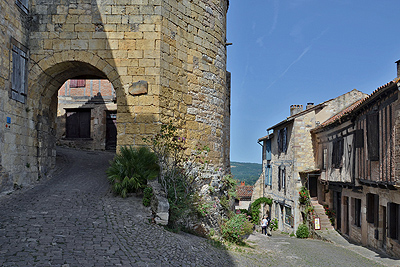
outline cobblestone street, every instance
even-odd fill
[[[251,247],[238,249],[232,248],[225,250],[211,246],[205,239],[187,234],[174,234],[161,227],[147,222],[151,212],[140,204],[140,200],[134,197],[123,199],[114,196],[110,193],[105,171],[114,154],[106,152],[92,152],[58,148],[58,166],[62,166],[52,179],[41,183],[31,189],[23,189],[1,197],[0,202],[0,266],[176,266],[372,266],[396,266],[398,261],[388,259],[376,261],[346,248],[317,240],[301,240],[282,235],[275,235],[270,238],[257,233],[249,237],[248,243]]]

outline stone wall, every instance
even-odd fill
[[[226,71],[226,17],[228,0],[81,0],[73,1],[51,0],[30,0],[27,15],[11,0],[1,2],[0,17],[2,26],[0,45],[4,52],[0,62],[0,79],[1,91],[0,120],[11,118],[11,127],[0,131],[0,149],[2,155],[7,154],[7,158],[1,157],[1,164],[10,175],[9,181],[21,184],[31,183],[39,177],[44,177],[55,164],[55,127],[57,104],[57,91],[67,79],[84,78],[108,79],[116,90],[117,110],[118,145],[143,145],[142,138],[156,133],[160,128],[160,124],[172,120],[180,127],[182,136],[186,136],[190,147],[194,149],[197,143],[210,146],[210,170],[221,167],[224,173],[229,171],[229,142],[230,98],[229,76]],[[28,89],[25,105],[9,98],[10,84],[10,68],[12,61],[10,54],[10,38],[14,38],[29,49],[28,72]]]
[[[30,23],[29,17],[17,6],[13,0],[5,0],[0,2],[0,47],[2,52],[0,54],[0,121],[2,126],[0,129],[0,190],[8,189],[12,187],[14,183],[19,184],[23,183],[26,177],[30,177],[30,181],[35,181],[38,177],[37,159],[36,156],[38,143],[36,131],[36,119],[33,115],[32,111],[32,107],[35,103],[32,99],[25,104],[11,99],[12,61],[12,49],[15,44],[20,50],[29,47],[29,34],[28,27]]]

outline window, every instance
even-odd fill
[[[16,0],[16,5],[22,9],[22,11],[24,11],[27,15],[28,13],[29,8],[28,10],[28,8],[29,0]]]
[[[278,169],[278,191],[281,191],[279,190],[284,189],[284,191],[286,186],[286,182],[285,167],[283,166],[279,166]]]
[[[268,164],[265,169],[265,185],[268,186],[268,185],[271,186],[272,184],[272,169],[270,164]]]
[[[70,109],[66,111],[66,137],[69,138],[90,138],[90,124],[91,114],[90,109]]]
[[[78,88],[85,87],[86,85],[86,80],[84,79],[71,79],[70,82],[69,86],[72,88]]]
[[[12,51],[12,71],[11,94],[11,98],[22,103],[25,103],[26,97],[27,71],[26,73],[27,63],[27,50],[20,49],[17,45],[13,44]]]
[[[367,215],[366,213],[368,223],[374,223],[374,226],[378,227],[379,217],[379,195],[369,193],[366,195]]]
[[[395,203],[388,203],[388,220],[389,226],[388,224],[389,230],[388,235],[390,238],[398,240],[399,239],[400,221],[399,214],[400,216],[399,209],[400,205]]]
[[[361,199],[354,198],[354,225],[358,227],[361,227]]]
[[[271,140],[266,140],[265,143],[265,159],[267,160],[271,160]]]
[[[278,143],[278,152],[281,153],[286,153],[287,149],[287,127],[284,128],[279,130],[278,131],[277,141]]]
[[[332,167],[335,168],[340,168],[342,167],[342,163],[343,151],[344,143],[343,138],[338,138],[333,141],[332,152]]]
[[[323,148],[322,161],[322,169],[325,170],[326,170],[327,156],[327,148]]]
[[[293,221],[292,208],[287,206],[285,208],[285,223],[293,227]]]
[[[368,156],[369,160],[374,161],[378,161],[379,159],[379,121],[378,112],[374,112],[376,113],[369,114],[367,117],[367,144]]]

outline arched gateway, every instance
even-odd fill
[[[0,58],[0,121],[2,126],[0,130],[0,192],[15,184],[28,184],[45,175],[55,162],[55,124],[57,104],[57,91],[67,79],[108,79],[115,89],[117,97],[117,145],[141,145],[143,137],[156,133],[162,123],[171,119],[179,123],[192,149],[197,143],[206,144],[212,149],[209,156],[214,169],[219,166],[223,172],[229,169],[230,86],[226,70],[226,14],[228,6],[228,0],[80,0],[70,1],[48,0],[5,0],[0,3],[0,47],[2,51]]]

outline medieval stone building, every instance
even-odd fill
[[[211,147],[209,158],[214,170],[228,171],[229,166],[230,91],[229,80],[226,69],[226,16],[229,0],[79,0],[71,1],[49,0],[5,0],[0,2],[0,105],[0,120],[3,126],[0,130],[0,191],[15,184],[29,184],[46,175],[55,163],[57,100],[58,89],[69,79],[107,79],[115,89],[117,109],[117,145],[143,145],[142,138],[158,132],[160,124],[173,120],[180,128],[182,135],[186,137],[192,149],[198,143]]]
[[[254,187],[254,193],[259,197],[267,197],[273,199],[273,204],[271,208],[271,217],[278,219],[278,223],[279,229],[288,232],[293,232],[303,220],[298,199],[298,193],[301,187],[307,182],[304,173],[311,172],[315,169],[313,146],[310,130],[325,121],[338,112],[344,109],[356,101],[367,96],[361,92],[354,89],[347,93],[338,97],[316,105],[309,103],[304,111],[302,105],[292,105],[290,108],[290,116],[273,126],[268,128],[267,131],[273,131],[266,136],[259,139],[258,141],[263,147],[262,157],[263,171],[259,179]],[[264,207],[262,213],[266,212]]]

